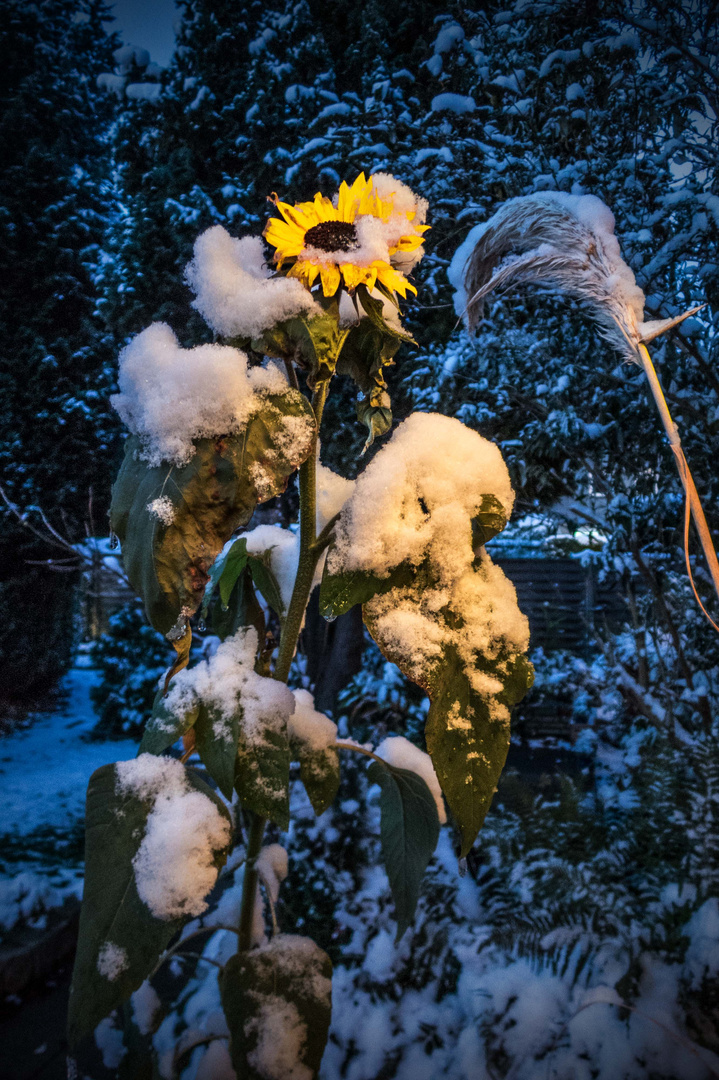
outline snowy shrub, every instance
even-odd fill
[[[96,732],[99,737],[112,738],[140,737],[157,692],[160,679],[166,670],[168,662],[168,643],[148,623],[140,606],[134,602],[125,606],[110,617],[107,632],[93,643],[90,654],[92,663],[100,671],[100,681],[91,689],[91,696],[98,718]]]

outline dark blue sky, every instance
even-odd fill
[[[176,9],[174,0],[114,0],[113,11],[116,20],[112,26],[121,36],[124,44],[130,44],[144,47],[150,52],[152,60],[165,67],[169,64],[174,44],[174,33],[173,24],[179,15]]]

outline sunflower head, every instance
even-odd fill
[[[367,179],[362,172],[350,186],[343,181],[334,201],[317,192],[313,201],[292,205],[282,202],[275,193],[270,197],[280,216],[269,219],[264,232],[265,239],[275,248],[274,261],[279,270],[288,262],[287,276],[299,279],[308,289],[312,289],[318,278],[324,296],[334,296],[342,286],[351,293],[360,285],[377,289],[392,297],[417,291],[401,271],[410,269],[421,258],[423,233],[429,228],[424,223],[427,203],[416,198],[405,185],[384,173]]]

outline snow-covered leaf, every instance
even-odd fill
[[[423,876],[439,837],[439,819],[435,800],[425,780],[415,772],[372,761],[368,773],[369,780],[380,785],[381,841],[383,858],[394,900],[398,940],[413,921]]]
[[[204,702],[200,702],[194,727],[197,751],[209,774],[227,799],[231,801],[235,774],[241,715],[239,710],[226,718],[219,710]]]
[[[97,1024],[142,984],[173,937],[192,916],[193,910],[160,918],[140,896],[134,862],[144,842],[148,820],[155,803],[152,792],[118,786],[118,766],[108,765],[100,768],[91,777],[87,792],[86,821],[85,883],[78,944],[69,1002],[68,1033],[70,1045],[74,1047],[95,1028]],[[173,761],[164,766],[181,772],[182,783],[191,799],[197,793],[209,801],[223,819],[229,822],[229,812],[222,802],[193,771]],[[228,851],[207,851],[208,865],[214,864],[215,872],[223,865]],[[183,851],[173,850],[170,857],[178,861],[177,872],[183,874]],[[197,836],[191,842],[202,843]]]
[[[219,439],[200,439],[195,444],[195,452],[188,464],[181,467],[167,463],[152,467],[140,455],[143,446],[135,436],[128,438],[124,462],[112,493],[111,526],[122,541],[124,565],[131,583],[144,601],[151,624],[167,635],[180,619],[194,613],[201,602],[211,564],[234,530],[248,522],[258,502],[266,501],[284,490],[288,476],[298,467],[297,446],[287,442],[286,418],[311,417],[311,407],[305,398],[295,391],[269,397],[260,412],[251,417],[242,433]],[[164,498],[171,504],[163,519],[148,508]]]
[[[369,571],[355,570],[333,573],[329,569],[326,561],[321,584],[319,601],[320,613],[325,617],[333,618],[343,614],[357,604],[363,604],[376,595],[380,595],[396,587],[411,586],[416,576],[416,568],[403,564],[393,569],[387,577],[380,577]]]
[[[258,949],[233,955],[225,966],[220,978],[222,1003],[230,1033],[230,1053],[237,1076],[247,1080],[265,1080],[269,1077],[317,1077],[331,1020],[331,962],[325,953],[308,938],[292,935],[276,935],[269,944]]]
[[[270,819],[283,829],[289,826],[289,784],[290,754],[288,737],[270,728],[265,731],[262,745],[249,746],[240,731],[235,770],[234,785],[243,806],[259,815]]]
[[[425,728],[426,744],[441,786],[462,837],[461,855],[465,856],[472,846],[487,814],[506,760],[510,741],[510,710],[526,693],[533,683],[533,667],[523,654],[503,661],[483,660],[481,671],[502,683],[502,691],[490,698],[475,692],[462,662],[454,648],[448,647],[441,661],[429,678],[430,707]],[[491,715],[498,705],[505,707],[500,715]]]

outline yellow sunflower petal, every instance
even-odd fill
[[[338,211],[333,205],[330,199],[318,192],[315,196],[313,206],[314,213],[317,215],[318,221],[338,220]]]
[[[389,249],[391,255],[399,251],[415,251],[423,242],[423,238],[418,235],[405,235],[399,238],[398,243]]]
[[[304,231],[288,224],[280,219],[272,218],[268,220],[263,234],[268,243],[277,248],[279,253],[283,258],[298,255],[304,246]]]
[[[362,171],[350,187],[344,180],[340,186],[338,197],[338,203],[336,211],[338,220],[346,222],[353,222],[357,212],[357,208],[370,184]]]
[[[372,285],[377,274],[370,268],[364,267],[359,267],[351,263],[342,263],[339,268],[346,288],[351,290],[356,288],[360,284],[366,284],[369,279],[373,277]]]
[[[405,299],[408,289],[417,294],[416,288],[399,272],[386,263],[381,261],[376,261],[373,265],[377,270],[377,279],[389,289],[398,293]]]
[[[324,265],[320,267],[320,273],[323,292],[325,296],[333,296],[336,292],[340,284],[341,277],[339,269],[336,265]]]
[[[319,266],[307,260],[300,260],[294,264],[291,268],[286,276],[298,279],[310,290],[320,272]]]

